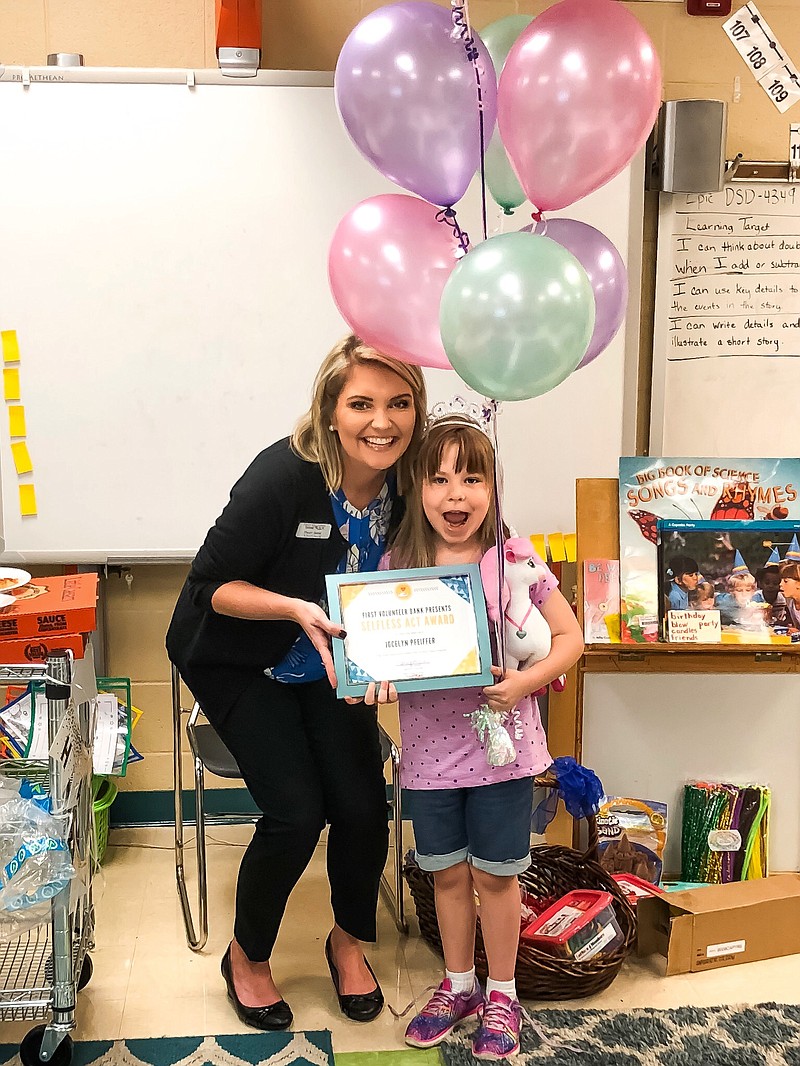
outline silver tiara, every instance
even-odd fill
[[[460,420],[467,419],[474,423],[478,429],[491,437],[495,410],[490,401],[476,402],[469,401],[462,397],[457,395],[452,400],[439,402],[432,408],[428,421],[429,428],[435,425],[448,424],[448,420],[452,420],[454,425],[460,424]]]

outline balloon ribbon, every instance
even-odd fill
[[[487,203],[485,173],[485,134],[483,92],[481,81],[482,65],[478,48],[469,23],[468,0],[451,0],[453,27],[453,36],[463,42],[467,59],[472,63],[475,75],[477,95],[480,139],[480,166],[483,240],[488,238],[487,216]]]

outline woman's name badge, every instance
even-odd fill
[[[332,526],[328,523],[300,522],[297,527],[296,538],[303,539],[325,540],[330,538]]]

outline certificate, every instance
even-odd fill
[[[485,685],[492,683],[488,618],[479,568],[474,563],[460,566],[326,576],[331,619],[343,626],[347,638],[332,641],[334,661],[338,680],[338,696],[362,695],[369,681],[392,681],[400,692]]]

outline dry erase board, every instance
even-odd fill
[[[288,433],[308,403],[312,378],[324,354],[347,331],[328,293],[327,246],[344,212],[369,195],[395,190],[351,146],[336,115],[330,76],[261,72],[255,80],[224,83],[219,72],[54,70],[23,72],[8,67],[0,77],[0,142],[3,147],[3,210],[0,214],[0,329],[17,331],[21,391],[39,515],[21,518],[17,474],[6,417],[0,435],[4,560],[116,561],[190,558],[222,507],[233,483],[260,448]],[[579,476],[614,476],[622,446],[626,350],[624,332],[598,361],[543,398],[505,407],[500,428],[506,471],[508,517],[520,531],[574,529],[574,479]],[[606,231],[632,268],[632,292],[639,292],[642,181],[629,170],[568,213]],[[432,399],[451,397],[459,387],[453,373],[430,373]],[[461,214],[470,233],[480,235],[475,188]],[[521,210],[505,227],[521,227],[528,220]],[[635,318],[627,340],[635,345],[639,327]],[[501,223],[496,210],[489,215],[492,231]]]
[[[800,449],[794,399],[800,390],[800,188],[792,184],[732,183],[716,194],[662,194],[660,206],[653,371],[651,454],[672,455],[747,456],[797,455]]]

